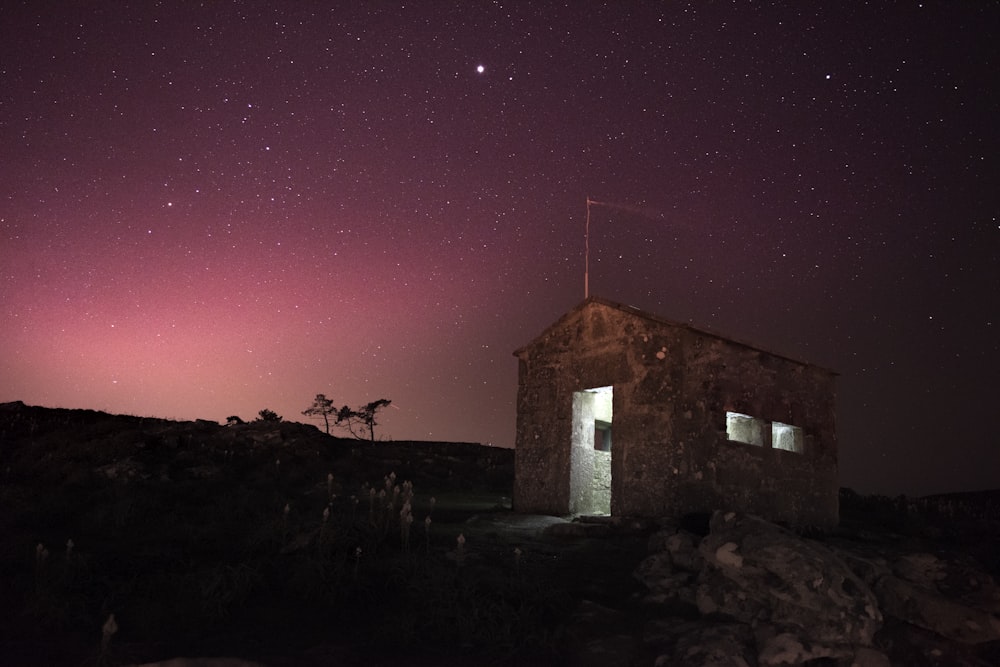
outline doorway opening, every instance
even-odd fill
[[[611,515],[611,505],[613,396],[613,386],[601,386],[574,392],[572,410],[573,419],[570,464],[570,512],[574,514],[594,514]]]

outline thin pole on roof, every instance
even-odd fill
[[[585,250],[585,272],[584,279],[585,299],[589,297],[589,237],[590,215],[592,205],[602,206],[608,209],[623,211],[643,217],[649,220],[664,220],[666,216],[651,208],[611,202],[605,202],[593,200],[587,195],[586,202]],[[680,226],[690,229],[694,229],[693,225],[687,225],[683,224]]]
[[[586,215],[585,238],[585,274],[584,278],[585,288],[585,301],[589,296],[589,236],[590,210],[591,200],[588,195],[586,199]]]
[[[589,298],[589,237],[590,215],[590,209],[591,205],[607,205],[602,202],[593,200],[588,197],[586,199],[586,215],[585,238],[585,274],[584,278],[585,288],[585,299]]]

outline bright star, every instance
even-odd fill
[[[476,69],[477,72],[481,74],[485,72],[485,66],[483,65],[478,65]]]

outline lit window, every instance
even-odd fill
[[[785,450],[801,454],[804,452],[804,440],[803,431],[801,428],[777,422],[772,423],[772,448]]]
[[[763,420],[759,419],[743,414],[731,412],[727,412],[726,417],[727,435],[728,439],[732,441],[741,442],[757,446],[763,446],[764,442],[763,438],[764,426]]]

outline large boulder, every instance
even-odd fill
[[[702,615],[721,615],[757,626],[774,628],[771,640],[757,644],[765,650],[761,656],[765,664],[777,664],[790,653],[793,638],[813,657],[841,657],[855,647],[870,646],[883,620],[873,591],[831,551],[817,542],[801,538],[790,531],[751,515],[717,512],[711,520],[710,533],[700,542],[699,551],[707,564],[698,580],[697,605]]]
[[[1000,619],[987,611],[968,605],[959,600],[946,598],[934,589],[893,576],[884,576],[876,584],[875,589],[882,610],[886,614],[931,631],[949,639],[967,644],[978,644],[1000,640]]]
[[[1000,589],[991,575],[984,571],[980,566],[963,555],[954,554],[947,558],[940,558],[936,555],[928,553],[908,553],[897,558],[893,564],[894,574],[925,589],[994,615],[1000,614]]]
[[[965,557],[955,554],[943,558],[933,553],[903,551],[898,547],[879,547],[877,555],[855,545],[853,551],[840,547],[837,552],[853,571],[865,581],[877,596],[879,607],[883,615],[930,631],[950,640],[966,644],[981,644],[1000,641],[1000,589],[991,576]]]
[[[697,573],[701,571],[704,561],[698,549],[698,544],[701,538],[689,532],[682,530],[661,530],[651,536],[649,542],[648,549],[650,553],[666,552],[673,566],[680,570]]]

